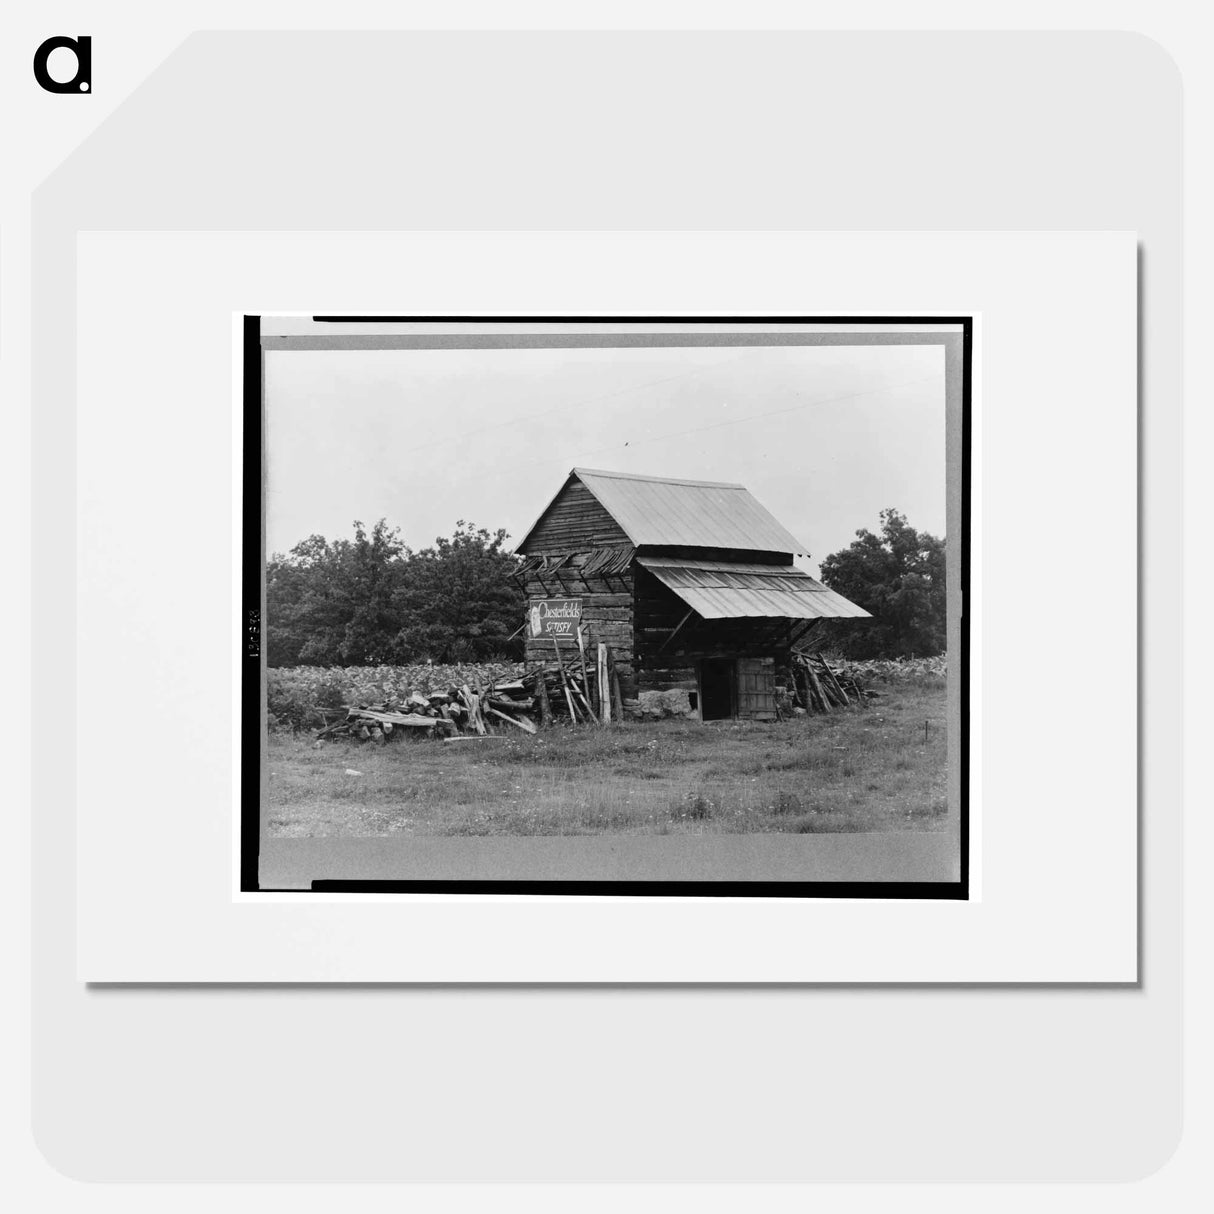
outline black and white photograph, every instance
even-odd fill
[[[960,593],[967,562],[966,439],[970,327],[968,317],[453,321],[322,315],[245,318],[246,764],[244,847],[259,848],[265,889],[268,856],[348,857],[352,840],[384,889],[398,888],[545,888],[700,892],[892,892],[913,896],[965,896],[965,665]],[[309,871],[312,889],[351,887],[322,862]]]

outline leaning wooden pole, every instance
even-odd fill
[[[830,712],[830,702],[822,687],[810,662],[807,658],[803,658],[803,667],[817,699],[821,705],[823,711]]]
[[[596,680],[597,684],[600,708],[600,719],[602,724],[610,724],[612,719],[611,690],[607,662],[607,646],[599,641],[597,648]]]
[[[541,725],[546,727],[551,723],[552,711],[548,696],[546,682],[546,664],[541,662],[538,670],[537,683],[541,721]]]
[[[582,678],[582,696],[587,710],[592,720],[598,725],[599,719],[591,705],[589,691],[589,682],[582,629],[580,622],[576,631],[576,636],[580,658],[580,662]]]
[[[597,718],[592,708],[588,691],[579,679],[576,671],[570,671],[569,676],[569,682],[575,697],[575,703],[579,704],[584,715],[597,724]]]
[[[818,659],[829,682],[840,698],[844,706],[850,706],[850,700],[823,655],[819,651]]]
[[[588,695],[579,679],[577,668],[579,659],[576,649],[572,653],[568,662],[563,665],[563,675],[574,698],[574,704],[578,707],[578,721],[590,715]]]
[[[613,655],[608,647],[606,659],[611,690],[612,701],[615,718],[620,723],[624,723],[624,715],[619,678]]]
[[[565,674],[564,665],[562,661],[558,643],[554,635],[552,641],[557,661],[557,665],[569,712],[571,722],[576,723],[578,719],[568,681]]]

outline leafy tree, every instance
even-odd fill
[[[355,520],[353,539],[330,541],[316,534],[296,545],[287,555],[275,554],[267,561],[266,647],[269,666],[362,666],[431,660],[439,662],[483,660],[499,656],[521,656],[523,642],[510,640],[522,619],[523,595],[510,576],[518,561],[504,550],[506,531],[490,532],[459,520],[453,537],[437,539],[434,546],[414,553],[402,541],[398,530],[381,519],[369,530]]]
[[[382,518],[374,526],[369,536],[361,522],[354,521],[355,539],[343,552],[341,591],[348,605],[348,614],[338,650],[339,665],[378,665],[390,660],[394,638],[403,621],[400,605],[402,587],[407,584],[409,552],[400,539],[398,529],[390,528]]]
[[[846,655],[860,660],[865,658],[937,655],[946,649],[946,552],[944,540],[915,530],[895,508],[880,511],[880,536],[861,528],[855,541],[847,548],[825,558],[821,564],[822,582],[873,614],[872,621],[841,621],[831,627],[832,640]]]
[[[272,666],[291,666],[312,662],[322,665],[335,653],[348,616],[339,574],[340,552],[320,535],[313,535],[295,546],[288,555],[274,554],[267,561],[265,637],[268,663]]]
[[[399,605],[404,623],[395,639],[394,659],[402,664],[427,659],[444,662],[481,660],[501,655],[521,656],[522,642],[510,640],[523,619],[523,593],[511,577],[518,559],[504,550],[508,534],[503,528],[491,532],[460,519],[452,538],[436,538],[435,546],[413,554]]]
[[[380,519],[368,533],[361,522],[354,522],[354,539],[330,542],[316,534],[296,545],[287,556],[276,554],[267,561],[266,641],[269,666],[314,665],[367,665],[383,660],[402,622],[393,605],[405,570],[402,557],[408,554],[397,532]]]

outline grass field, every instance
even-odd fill
[[[912,683],[883,685],[868,706],[775,723],[666,721],[597,728],[553,727],[537,735],[451,743],[403,739],[381,747],[351,742],[316,742],[310,733],[272,732],[269,743],[269,828],[280,837],[424,835],[567,835],[619,833],[849,832],[898,829],[929,830],[947,828],[944,678]]]

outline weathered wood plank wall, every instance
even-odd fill
[[[533,601],[549,598],[581,598],[583,635],[588,646],[602,643],[610,646],[619,677],[623,698],[634,699],[637,693],[635,674],[632,594],[633,576],[631,571],[620,574],[586,576],[580,571],[591,553],[578,553],[567,565],[556,572],[526,575],[524,582],[528,610]],[[550,661],[555,657],[551,638],[534,638],[526,635],[524,657],[527,662]],[[577,650],[576,638],[558,641],[563,657],[567,658]]]
[[[572,552],[594,548],[629,544],[629,538],[616,521],[581,482],[576,481],[566,486],[537,522],[522,550],[528,554]]]

